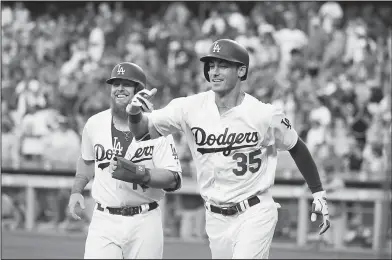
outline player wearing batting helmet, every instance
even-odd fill
[[[130,62],[123,62],[118,64],[112,69],[111,76],[110,78],[106,80],[106,83],[111,85],[118,80],[124,80],[133,82],[138,83],[138,84],[135,89],[135,93],[145,88],[146,86],[146,76],[142,68],[135,64]]]
[[[143,97],[135,96],[127,109],[130,116],[130,126],[137,139],[149,134],[153,139],[180,131],[185,134],[197,169],[197,177],[200,194],[205,201],[206,213],[206,230],[209,237],[210,247],[213,258],[243,258],[247,259],[268,258],[271,243],[278,217],[277,205],[274,201],[269,189],[274,183],[277,160],[277,150],[289,151],[313,194],[313,213],[310,220],[315,221],[317,214],[323,215],[320,234],[325,232],[330,226],[326,196],[322,186],[317,168],[307,148],[282,110],[272,105],[261,102],[242,90],[241,83],[248,77],[249,57],[247,50],[235,41],[228,39],[219,39],[211,45],[206,56],[202,57],[205,78],[212,85],[212,90],[191,96],[174,99],[163,109],[155,110],[148,117],[143,113],[141,103],[147,104],[156,92],[155,88]],[[263,87],[262,81],[259,87]]]
[[[211,46],[208,54],[200,59],[204,64],[204,75],[206,79],[210,82],[209,71],[209,66],[208,62],[214,58],[223,60],[237,64],[239,66],[245,66],[246,70],[244,75],[240,77],[240,80],[243,81],[247,79],[247,75],[249,64],[249,55],[247,50],[243,46],[232,40],[228,39],[222,39],[217,41]]]
[[[89,181],[93,179],[92,196],[96,202],[86,241],[84,257],[95,259],[99,258],[112,259],[136,259],[141,258],[162,259],[163,249],[163,236],[162,217],[158,202],[164,197],[165,192],[177,190],[181,184],[181,169],[172,135],[156,139],[137,142],[129,128],[126,107],[135,95],[146,91],[146,76],[144,72],[138,65],[128,62],[123,62],[116,65],[113,69],[107,83],[111,85],[111,108],[96,114],[89,118],[82,132],[81,156],[78,160],[76,174],[69,203],[70,212],[74,218],[80,219],[75,210],[78,204],[84,210],[84,199],[81,193]],[[153,107],[143,107],[143,111],[150,111]]]

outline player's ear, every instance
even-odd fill
[[[239,78],[243,78],[241,77],[245,76],[246,72],[246,66],[239,66],[237,70],[238,76]]]

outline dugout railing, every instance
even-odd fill
[[[73,177],[63,176],[51,176],[2,173],[2,187],[22,188],[26,189],[25,196],[26,203],[25,230],[33,230],[35,226],[34,211],[34,203],[36,199],[36,189],[70,189],[73,183]],[[373,211],[373,227],[372,250],[379,251],[381,240],[381,234],[383,227],[383,207],[385,200],[391,201],[391,193],[386,193],[379,189],[355,188],[346,188],[342,190],[328,194],[328,200],[348,202],[369,202],[374,204]],[[270,189],[274,198],[278,203],[280,199],[293,199],[298,201],[297,205],[298,223],[297,229],[296,242],[299,247],[305,247],[307,243],[307,238],[310,222],[309,218],[311,195],[302,185],[283,185],[277,184]],[[182,188],[174,194],[199,195],[197,185],[191,180],[184,179]],[[336,248],[344,248],[343,233],[340,240],[335,243]],[[159,205],[165,210],[165,198]],[[89,183],[85,189],[91,190],[91,183]]]

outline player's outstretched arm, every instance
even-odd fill
[[[78,203],[83,210],[85,207],[84,203],[84,199],[82,195],[82,192],[91,179],[93,178],[94,174],[94,161],[88,161],[84,160],[79,156],[77,163],[76,172],[69,202],[69,209],[72,216],[76,219],[81,219],[75,212]]]
[[[185,97],[176,98],[172,100],[163,108],[152,111],[152,105],[150,101],[151,97],[156,94],[156,88],[150,91],[145,89],[136,94],[129,105],[127,106],[126,110],[128,114],[128,119],[130,128],[134,135],[137,141],[142,141],[150,139],[155,139],[162,136],[167,136],[179,132],[184,132],[186,125],[186,113],[189,103],[193,102]],[[142,112],[151,112],[147,115]]]
[[[311,221],[313,222],[317,219],[317,215],[321,215],[323,220],[322,224],[320,225],[321,229],[319,233],[320,235],[327,231],[330,225],[327,202],[326,199],[326,193],[323,189],[319,174],[315,163],[305,143],[298,137],[297,143],[292,147],[289,151],[298,168],[303,176],[308,186],[312,193],[314,199],[312,205],[312,210]]]

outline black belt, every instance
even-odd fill
[[[243,211],[240,206],[240,203],[238,203],[234,205],[229,207],[219,207],[212,205],[210,205],[210,210],[211,212],[221,214],[227,216],[231,216]],[[256,196],[250,197],[252,198],[247,199],[249,206],[250,207],[251,207],[259,203],[260,203],[260,199]]]
[[[135,207],[115,207],[117,208],[111,207],[106,207],[107,210],[108,208],[109,213],[114,215],[131,216],[138,214],[139,214],[142,212],[142,208],[141,206],[137,206]],[[150,211],[155,209],[159,206],[157,202],[148,203],[149,207],[148,211]],[[100,203],[97,203],[97,210],[104,211],[104,209]]]

